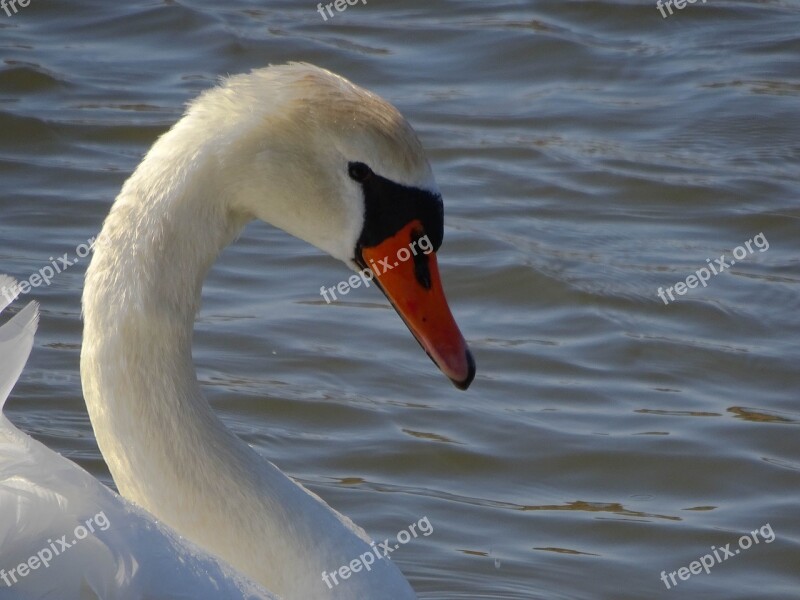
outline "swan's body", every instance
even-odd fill
[[[294,63],[233,77],[193,102],[183,119],[157,142],[122,189],[97,240],[84,291],[85,329],[80,363],[84,394],[98,444],[122,495],[146,509],[175,530],[287,600],[374,599],[408,600],[416,597],[407,581],[389,559],[376,560],[370,571],[362,571],[335,585],[323,583],[322,572],[332,573],[374,550],[366,533],[288,477],[235,436],[217,418],[199,389],[191,358],[192,331],[204,277],[220,251],[254,218],[271,223],[357,268],[427,237],[433,251],[442,243],[442,201],[420,143],[403,117],[388,103],[326,70]],[[427,353],[460,388],[468,387],[474,375],[474,362],[445,302],[434,254],[415,254],[413,259],[376,279]]]
[[[104,486],[88,473],[17,429],[0,414],[0,599],[33,600],[39,598],[125,600],[141,598],[163,598],[194,600],[243,599],[273,599],[271,595],[186,540]],[[38,315],[33,302],[0,328],[0,410],[23,368],[31,348]],[[88,519],[95,530],[74,545],[76,526],[84,527]],[[21,576],[17,565],[29,561],[32,556],[40,560],[32,564],[37,568]],[[0,275],[0,287],[11,289],[11,281]],[[59,541],[64,536],[69,548],[64,549]],[[0,296],[0,313],[5,306]]]

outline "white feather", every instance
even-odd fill
[[[20,375],[31,351],[39,316],[37,303],[31,302],[27,306],[0,329],[0,412],[10,392]],[[0,275],[0,290],[17,290],[16,282],[8,276]],[[9,296],[0,295],[0,314],[15,299],[18,293],[13,293]]]
[[[183,599],[187,600],[248,599],[278,600],[267,592],[176,533],[104,486],[85,471],[20,431],[4,416],[0,414],[0,598],[12,600],[51,598],[62,600],[85,600]],[[17,380],[30,353],[38,319],[37,304],[31,303],[0,328],[0,407]],[[88,520],[95,530],[82,539],[76,539],[76,527],[85,527]],[[15,284],[10,278],[0,275],[0,288]],[[12,299],[6,298],[0,305],[0,312]],[[68,549],[60,544],[63,535]],[[27,571],[18,567],[27,563]]]

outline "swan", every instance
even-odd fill
[[[251,599],[275,600],[279,599],[185,539],[103,485],[84,470],[17,429],[2,413],[7,397],[22,371],[31,350],[39,316],[36,302],[31,302],[0,328],[0,598],[18,600],[57,598],[61,600],[129,600],[139,598],[164,598],[194,600]],[[17,290],[16,281],[0,274],[0,289]],[[15,295],[0,297],[0,314],[11,303]]]
[[[329,71],[304,63],[289,63],[229,77],[191,102],[182,118],[154,144],[120,192],[98,236],[83,292],[84,337],[80,366],[84,397],[97,442],[121,495],[180,534],[285,600],[376,599],[404,600],[417,597],[406,579],[388,557],[334,585],[324,582],[321,574],[334,572],[363,555],[380,551],[362,529],[283,473],[225,427],[200,391],[191,356],[192,333],[204,278],[221,250],[237,237],[248,222],[259,219],[309,243],[358,272],[371,266],[374,279],[429,357],[458,388],[467,389],[475,375],[475,362],[446,302],[435,256],[443,237],[443,201],[421,144],[410,125],[390,103]],[[416,252],[405,261],[395,261],[400,251],[426,239],[432,252]]]

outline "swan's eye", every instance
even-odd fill
[[[358,182],[363,182],[372,174],[372,170],[365,164],[360,162],[350,162],[348,166],[348,172],[350,177],[354,180]]]

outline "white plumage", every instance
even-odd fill
[[[87,275],[83,299],[85,323],[81,360],[83,391],[98,444],[121,494],[179,533],[286,600],[414,599],[414,591],[394,564],[386,558],[331,588],[320,577],[374,550],[365,532],[261,457],[223,425],[200,392],[191,358],[192,331],[205,275],[221,249],[233,240],[249,220],[262,219],[308,242],[355,268],[353,253],[364,224],[365,205],[361,187],[346,174],[349,161],[362,161],[395,183],[439,193],[418,138],[397,110],[380,98],[327,71],[305,64],[290,64],[232,77],[192,102],[182,120],[158,140],[120,192],[99,236]],[[106,498],[84,472],[71,483],[63,459],[52,458],[53,497],[75,486],[94,487],[87,501]],[[131,509],[132,514],[167,541],[170,534]],[[18,454],[33,461],[43,449],[33,442]],[[109,513],[112,525],[105,534],[124,537],[124,533]],[[171,564],[181,561],[182,551],[176,541]],[[18,518],[15,525],[22,528],[35,511]],[[113,495],[107,501],[130,510]],[[199,553],[192,564],[206,565]],[[35,546],[38,533],[28,539]]]
[[[30,600],[48,598],[63,600],[127,600],[164,598],[192,600],[243,599],[272,599],[276,598],[202,550],[107,488],[82,469],[17,429],[5,416],[0,415],[0,598],[10,600]],[[31,349],[39,316],[36,304],[32,302],[0,328],[0,410],[23,369]],[[0,275],[0,287],[15,288],[11,279]],[[92,522],[94,532],[87,531],[86,521]],[[5,308],[5,299],[0,301],[0,312]],[[17,567],[28,563],[28,572]]]

